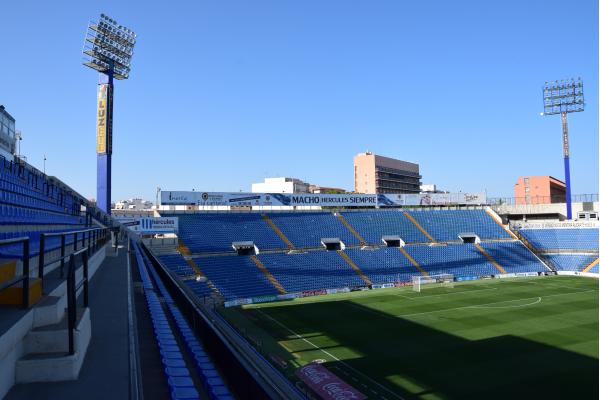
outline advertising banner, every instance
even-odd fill
[[[108,84],[102,84],[98,86],[97,107],[97,154],[112,154],[112,137],[111,126],[109,118],[109,102],[111,99],[112,94]]]
[[[136,217],[134,218],[128,217],[126,218],[117,218],[118,221],[129,229],[141,233],[178,233],[178,217]]]
[[[377,195],[335,194],[293,194],[271,193],[238,193],[216,192],[195,192],[173,191],[161,191],[161,204],[166,205],[189,205],[212,206],[373,206],[377,205]]]
[[[378,206],[420,206],[443,205],[475,205],[486,204],[486,196],[484,192],[480,193],[431,193],[409,194],[378,194]]]
[[[306,365],[296,371],[296,375],[324,400],[362,400],[367,398],[365,395],[358,391],[335,375],[326,368],[320,364],[314,362]]]
[[[445,193],[423,194],[295,194],[271,193],[202,192],[175,191],[161,191],[161,205],[230,206],[301,206],[356,207],[438,205],[454,205],[458,204],[471,205],[485,204],[486,200],[485,193]]]
[[[596,221],[565,221],[555,222],[552,221],[548,222],[518,222],[514,224],[515,227],[521,229],[557,229],[588,228],[596,228],[596,229],[600,227],[600,222]]]
[[[271,302],[279,300],[278,299],[278,295],[266,295],[262,296],[254,297],[252,298],[252,302],[253,304],[260,303]]]

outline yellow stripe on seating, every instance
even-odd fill
[[[411,215],[406,211],[404,211],[404,215],[424,234],[431,242],[435,242],[434,238],[416,221],[412,215]]]
[[[287,293],[283,287],[264,265],[255,255],[252,255],[251,258],[252,260],[261,271],[271,283],[278,291],[281,295]]]
[[[337,216],[340,221],[353,235],[359,241],[360,245],[366,245],[366,242],[354,228],[350,224],[343,216],[342,214],[338,212]]]
[[[16,271],[16,264],[17,266],[16,260],[9,260],[5,261],[0,262],[0,283],[7,281],[15,277]]]
[[[596,258],[594,261],[584,268],[581,272],[587,272],[593,268],[593,267],[599,263],[599,258]]]
[[[295,247],[293,244],[283,233],[275,224],[269,217],[267,214],[263,214],[262,216],[266,223],[273,229],[283,242],[287,245],[289,249],[294,249]]]
[[[206,278],[206,282],[209,287],[216,293],[220,295],[219,291],[216,287],[207,277],[200,269],[191,256],[191,252],[187,246],[180,239],[178,242],[178,250],[184,257],[187,263],[197,275]]]
[[[429,275],[418,263],[404,248],[400,247],[399,249],[401,252],[411,263],[423,276],[427,276]]]
[[[475,244],[475,246],[494,266],[500,272],[504,274],[506,273],[505,269],[497,263],[489,253],[478,244]]]
[[[509,234],[512,238],[517,239],[519,239],[512,231],[501,223],[492,212],[490,209],[486,208],[485,211],[494,221],[496,223]],[[529,244],[530,243],[525,243],[526,241],[527,240],[522,240],[528,247],[534,247]]]
[[[340,250],[338,252],[346,262],[361,278],[367,285],[372,285],[372,283],[369,279],[362,271],[346,253]]]

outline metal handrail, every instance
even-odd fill
[[[67,276],[67,301],[68,323],[69,354],[73,355],[75,351],[74,346],[74,333],[77,317],[77,291],[83,287],[83,303],[84,307],[88,307],[89,299],[89,280],[88,269],[89,263],[88,252],[88,248],[85,247],[75,252],[70,254],[69,264]],[[83,270],[83,278],[78,282],[76,282],[76,273],[75,258],[80,255],[82,255],[83,260],[82,264]]]
[[[64,274],[65,259],[69,256],[66,253],[66,237],[72,235],[74,240],[73,243],[73,250],[77,251],[79,241],[78,237],[80,233],[82,236],[82,246],[86,246],[86,232],[87,234],[87,244],[86,249],[88,252],[88,258],[97,251],[100,246],[106,243],[108,228],[91,228],[82,230],[61,232],[43,233],[40,234],[40,242],[38,260],[38,276],[41,280],[42,288],[43,291],[44,275],[44,268],[48,265],[60,261],[60,277],[63,278]],[[46,263],[45,256],[46,248],[45,248],[47,237],[61,237],[60,252],[60,257]]]
[[[22,253],[23,270],[22,275],[16,276],[12,279],[0,284],[0,291],[4,290],[17,284],[23,281],[22,288],[22,302],[25,309],[29,307],[29,290],[30,280],[29,259],[30,237],[20,237],[16,238],[0,240],[0,246],[22,243],[23,245],[23,255]]]

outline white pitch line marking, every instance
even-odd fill
[[[534,301],[530,303],[525,304],[521,304],[509,306],[495,306],[477,305],[469,307],[467,308],[481,308],[494,309],[511,308],[515,308],[524,307],[537,304],[541,302],[542,298],[537,296],[537,300]],[[515,300],[508,300],[504,302],[510,302],[522,300],[524,299],[517,299]],[[504,303],[502,302],[497,302],[500,303]]]
[[[483,306],[501,303],[507,302],[507,300],[503,300],[505,301],[501,301],[476,305],[463,306],[443,309],[417,313],[409,314],[405,314],[397,315],[396,317],[402,318],[430,314],[440,312],[456,310],[463,309],[474,308],[478,306]],[[540,297],[545,298],[554,297],[584,293],[589,292],[596,292],[598,291],[593,289],[591,290],[579,291],[575,292],[555,294],[554,295],[540,296]],[[529,300],[536,299],[539,297],[532,297],[530,298],[524,298],[512,300],[510,301],[525,300]]]
[[[327,351],[321,348],[292,330],[288,327],[274,318],[267,314],[263,312],[259,308],[258,310],[262,315],[271,320],[282,327],[287,330],[295,336],[300,339],[304,341],[313,347],[327,355],[333,359],[346,367],[352,371],[360,375],[379,387],[393,396],[398,399],[405,400],[404,398],[396,394],[372,379],[361,372],[355,369],[346,363]]]

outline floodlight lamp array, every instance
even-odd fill
[[[576,79],[569,79],[547,82],[545,82],[543,90],[544,111],[543,115],[550,115],[563,113],[578,112],[584,111],[584,106],[583,83],[580,77]]]
[[[131,60],[136,40],[136,34],[129,29],[119,24],[108,16],[101,14],[100,19],[98,23],[93,22],[89,24],[84,47],[83,52],[86,57],[83,64],[100,72],[104,73],[108,73],[112,72],[115,79],[128,79],[131,68]]]

